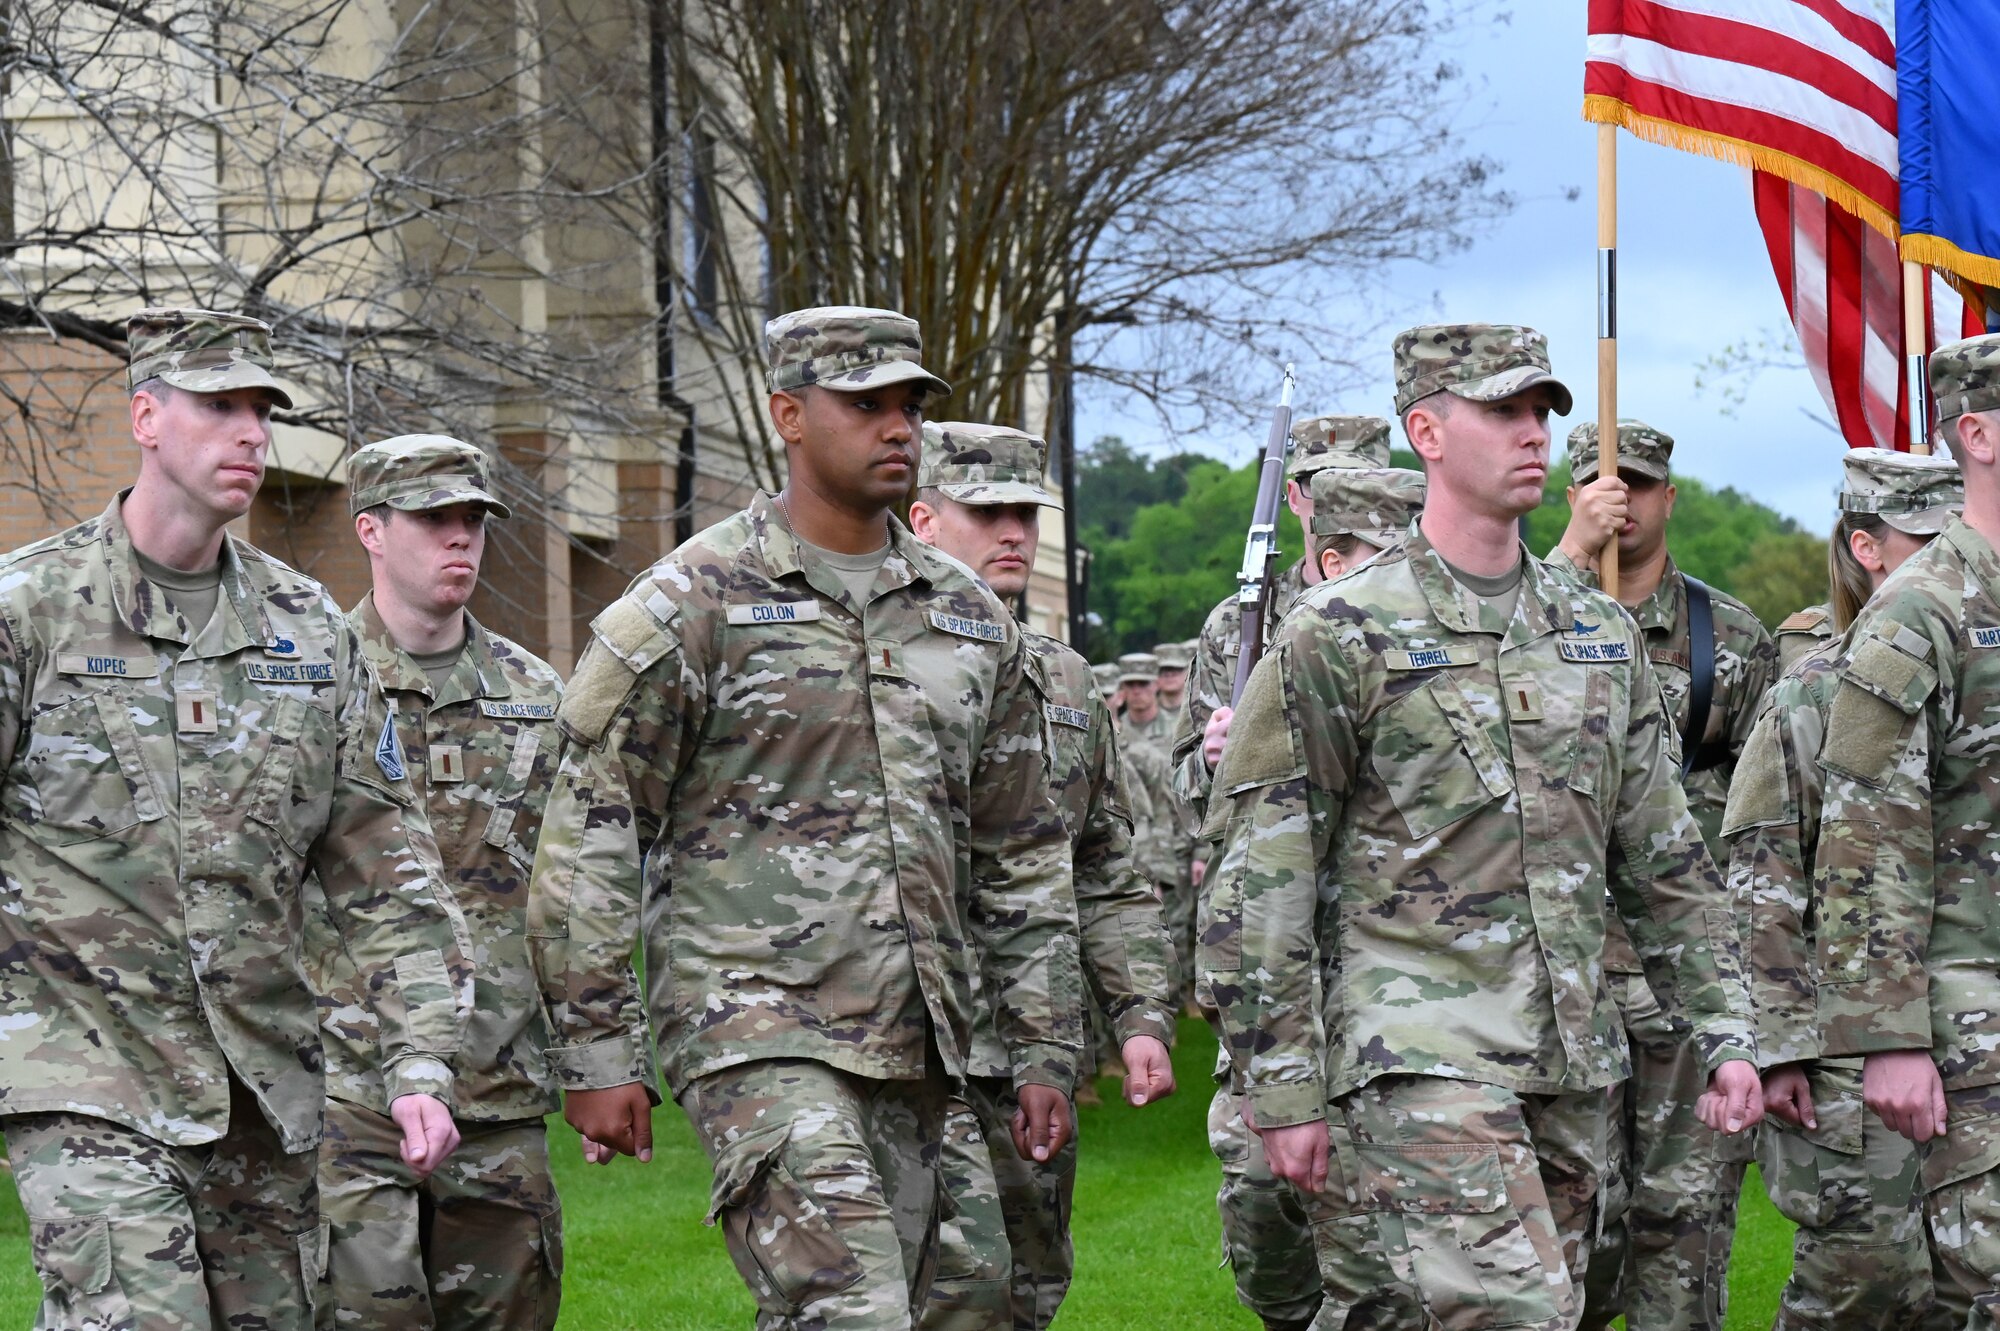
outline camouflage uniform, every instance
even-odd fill
[[[1606,1170],[1605,1223],[1592,1252],[1584,1327],[1603,1328],[1622,1313],[1632,1331],[1721,1330],[1738,1199],[1754,1140],[1748,1135],[1720,1137],[1696,1118],[1696,1101],[1706,1085],[1707,1071],[1661,1011],[1622,927],[1610,922],[1604,964],[1631,1043],[1634,1075],[1613,1090]],[[1775,647],[1752,611],[1732,597],[1710,589],[1716,672],[1707,724],[1684,787],[1704,840],[1716,855],[1731,774],[1776,671]],[[1669,557],[1659,588],[1633,610],[1678,737],[1686,728],[1691,689],[1691,652],[1686,581]],[[1619,424],[1618,470],[1666,482],[1674,441],[1664,431],[1627,419]],[[1598,435],[1595,423],[1584,423],[1568,436],[1572,482],[1584,486],[1598,477]],[[1597,579],[1556,551],[1549,562],[1595,587]]]
[[[561,1215],[548,1165],[543,1116],[559,1107],[546,1069],[546,1023],[536,996],[525,935],[528,874],[556,759],[560,679],[549,665],[466,616],[466,645],[450,674],[438,687],[392,637],[369,594],[348,616],[393,709],[412,784],[424,803],[451,890],[464,916],[476,965],[470,1018],[456,1065],[461,1146],[437,1171],[421,1179],[403,1163],[372,1053],[379,1032],[320,900],[307,918],[306,960],[322,1012],[329,1098],[319,1169],[323,1214],[330,1223],[329,1276],[343,1323],[355,1326],[552,1328],[560,1301]],[[471,445],[439,436],[412,436],[368,446],[349,458],[350,507],[355,513],[382,504],[407,513],[473,502],[504,518],[509,511],[493,494],[486,454]]]
[[[1336,1208],[1314,1223],[1315,1213],[1325,1209],[1270,1174],[1259,1137],[1248,1128],[1238,1110],[1242,1087],[1231,1080],[1227,1052],[1219,1049],[1215,1076],[1218,1084],[1208,1118],[1209,1141],[1224,1170],[1218,1198],[1225,1252],[1235,1273],[1239,1299],[1273,1328],[1304,1326],[1319,1307],[1323,1326],[1419,1330],[1410,1309],[1373,1293],[1390,1278],[1371,1219]],[[1384,550],[1396,544],[1422,507],[1423,474],[1356,464],[1375,460],[1343,451],[1306,453],[1315,537],[1353,534]],[[1198,712],[1201,733],[1215,708],[1226,704],[1240,647],[1240,619],[1234,597],[1218,605],[1208,618],[1222,645],[1204,647],[1201,674],[1212,695],[1191,706],[1190,725]],[[1197,748],[1182,754],[1176,769],[1176,794],[1205,816],[1210,772]],[[1387,422],[1374,418],[1322,417],[1306,424],[1340,423],[1334,439],[1380,440],[1380,457],[1387,458]],[[1306,588],[1287,585],[1267,621],[1272,632]],[[1203,933],[1213,924],[1206,894],[1198,923]],[[1336,1154],[1345,1149],[1345,1125],[1333,1126]],[[1289,569],[1303,579],[1303,561]]]
[[[974,1030],[983,1010],[995,1020],[1016,1089],[1030,1082],[1070,1091],[1080,1037],[1080,966],[1066,831],[1049,795],[1041,716],[1019,631],[1000,602],[960,566],[889,523],[889,550],[864,604],[799,540],[776,499],[765,494],[659,562],[599,617],[558,716],[566,743],[537,857],[530,903],[530,945],[552,1019],[551,1067],[563,1088],[607,1088],[645,1080],[648,1067],[631,943],[643,934],[651,1011],[664,1071],[714,1165],[711,1212],[759,1305],[761,1327],[909,1327],[932,1262],[946,1088],[972,1068]],[[841,308],[790,313],[766,328],[777,391],[814,381],[837,392],[921,376],[915,322],[889,312]]]
[[[1145,723],[1123,713],[1116,726],[1123,774],[1130,788],[1144,791],[1143,799],[1134,801],[1133,857],[1141,876],[1156,886],[1174,953],[1175,967],[1170,986],[1177,1006],[1191,997],[1193,980],[1194,897],[1191,873],[1192,834],[1179,816],[1172,794],[1169,758],[1173,722],[1163,706]],[[1127,653],[1118,658],[1120,683],[1155,681],[1158,675],[1159,661],[1153,653]]]
[[[1606,888],[1639,940],[1655,984],[1691,1025],[1705,1067],[1753,1055],[1734,924],[1672,766],[1669,722],[1637,631],[1616,604],[1522,553],[1522,581],[1511,620],[1459,585],[1419,527],[1405,544],[1310,592],[1289,615],[1238,706],[1207,827],[1227,832],[1201,959],[1222,1014],[1226,1045],[1260,1126],[1307,1124],[1338,1114],[1352,1147],[1322,1205],[1371,1218],[1405,1316],[1421,1311],[1444,1327],[1574,1326],[1601,1160],[1606,1088],[1630,1072],[1617,1011],[1602,972]],[[1437,390],[1493,401],[1545,382],[1565,409],[1570,397],[1549,375],[1542,338],[1530,330],[1477,326],[1408,332],[1397,339],[1399,410]]]
[[[1859,1060],[1807,1061],[1817,1128],[1804,1130],[1771,1115],[1760,1128],[1757,1160],[1773,1205],[1796,1224],[1794,1266],[1776,1317],[1779,1331],[1818,1327],[1831,1331],[1953,1331],[1966,1325],[1966,1307],[1934,1299],[1931,1260],[1924,1234],[1918,1149],[1863,1108]],[[1841,643],[1832,643],[1803,659],[1774,686],[1737,766],[1723,832],[1730,846],[1730,879],[1743,927],[1760,1052],[1767,1067],[1810,1060],[1817,1047],[1811,894],[1822,801],[1821,757]],[[1910,506],[1883,516],[1913,534],[1933,534],[1963,498],[1955,467],[1947,459],[1919,457],[1889,450],[1859,448],[1844,455],[1848,481],[1841,500],[1881,507],[1893,497]]]
[[[1778,655],[1778,670],[1780,674],[1789,672],[1799,661],[1821,649],[1837,634],[1830,605],[1823,603],[1796,611],[1777,626],[1772,635]]]
[[[204,624],[191,623],[168,594],[142,577],[123,513],[124,491],[98,517],[0,559],[0,939],[0,1112],[43,1283],[42,1326],[306,1328],[320,1316],[323,1245],[313,1170],[325,1091],[313,995],[301,966],[301,881],[310,870],[323,880],[340,942],[367,983],[379,1035],[378,1068],[390,1093],[450,1097],[459,1026],[455,974],[465,974],[451,907],[440,891],[429,830],[402,774],[394,730],[357,638],[320,586],[229,535],[222,540],[220,598]],[[253,321],[198,311],[146,311],[129,323],[134,385],[156,378],[193,393],[270,385],[268,329]]]
[[[994,1327],[1037,1331],[1049,1325],[1067,1292],[1074,1266],[1068,1222],[1076,1175],[1074,1139],[1049,1163],[1021,1157],[1009,1131],[1015,1107],[1005,1050],[989,1015],[977,1023],[966,1091],[953,1102],[943,1155],[950,1216],[942,1227],[937,1272],[920,1325],[933,1331]],[[1131,855],[1131,821],[1120,796],[1117,736],[1083,657],[1056,639],[1024,631],[1028,677],[1041,707],[1051,791],[1072,845],[1074,889],[1092,1008],[1106,1012],[1116,1045],[1143,1034],[1172,1047],[1175,1015],[1168,988],[1171,951],[1154,889],[1135,870]],[[1033,504],[1060,509],[1042,482],[1046,445],[1040,438],[1003,427],[927,422],[918,489],[935,488],[960,505]]]
[[[1992,960],[2000,942],[1992,901],[1993,812],[1991,735],[2000,713],[2000,555],[1985,535],[1954,518],[1935,541],[1905,562],[1860,612],[1836,659],[1821,762],[1825,775],[1813,885],[1820,1053],[1829,1059],[1925,1048],[1939,1066],[1947,1104],[1948,1134],[1926,1144],[1923,1165],[1930,1233],[1943,1267],[1976,1309],[1967,1325],[2000,1325],[2000,1047],[1991,1036],[2000,990]],[[1941,421],[2000,408],[2000,335],[1947,344],[1930,357],[1931,386]]]

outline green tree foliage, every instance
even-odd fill
[[[1099,620],[1087,650],[1094,660],[1195,635],[1211,607],[1233,590],[1258,481],[1255,461],[1236,468],[1188,454],[1149,460],[1114,437],[1101,438],[1079,463],[1078,480],[1080,538],[1092,554],[1087,604]],[[1733,488],[1713,488],[1693,478],[1680,478],[1668,539],[1677,563],[1685,571],[1745,601],[1768,626],[1794,611],[1826,599],[1825,540]],[[1528,516],[1525,535],[1531,550],[1546,556],[1567,525],[1567,464],[1559,460],[1551,471],[1542,506]],[[1286,510],[1278,528],[1281,559],[1288,562],[1304,552],[1300,523]],[[1393,460],[1397,466],[1416,467],[1415,455],[1397,448]]]

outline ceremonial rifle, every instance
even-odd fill
[[[1284,472],[1291,446],[1292,397],[1295,383],[1292,365],[1286,364],[1280,399],[1274,410],[1261,465],[1258,490],[1238,580],[1239,586],[1240,649],[1231,698],[1232,708],[1240,699],[1251,673],[1264,651],[1264,621],[1270,606],[1277,546],[1275,537],[1277,517],[1284,490]]]

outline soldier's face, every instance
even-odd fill
[[[1552,406],[1552,392],[1543,384],[1490,404],[1457,398],[1437,424],[1436,458],[1426,455],[1427,469],[1435,467],[1435,481],[1448,486],[1465,501],[1499,516],[1516,517],[1539,506],[1547,476],[1550,439],[1548,421]]]
[[[1156,686],[1157,696],[1170,700],[1179,698],[1184,690],[1187,675],[1184,670],[1162,667]]]
[[[1038,543],[1040,505],[1029,504],[968,505],[947,500],[935,508],[922,502],[911,506],[912,530],[919,538],[968,565],[1001,599],[1012,600],[1026,590]]]
[[[197,393],[171,389],[158,397],[149,391],[134,394],[131,401],[132,430],[152,467],[191,503],[226,519],[247,513],[260,487],[271,437],[269,419],[274,400],[265,388],[244,388],[215,393]]]
[[[1118,692],[1129,714],[1137,721],[1148,721],[1156,711],[1158,704],[1157,684],[1154,680],[1138,681],[1122,681]]]
[[[1664,544],[1668,522],[1673,511],[1676,489],[1669,483],[1621,469],[1620,476],[1628,485],[1628,519],[1618,538],[1620,553],[1628,562],[1641,556],[1649,557]]]
[[[467,502],[434,509],[396,513],[378,528],[379,547],[363,538],[372,554],[380,553],[377,568],[378,596],[385,592],[405,606],[435,613],[464,607],[476,589],[486,535],[487,511],[483,505]]]
[[[820,388],[800,395],[773,394],[773,417],[781,435],[792,448],[791,464],[794,476],[828,501],[861,513],[878,512],[899,503],[911,488],[917,463],[925,393],[923,385],[905,382],[849,393]]]

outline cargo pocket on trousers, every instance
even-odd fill
[[[113,1266],[108,1216],[30,1218],[33,1259],[44,1289],[43,1318],[36,1325],[55,1331],[112,1331],[129,1323],[134,1314]]]
[[[303,1290],[308,1314],[308,1324],[316,1328],[324,1324],[330,1328],[332,1308],[331,1292],[327,1285],[328,1275],[327,1258],[330,1248],[330,1221],[324,1219],[295,1236]]]
[[[791,1136],[790,1124],[782,1124],[747,1134],[723,1147],[714,1164],[714,1181],[707,1223],[720,1224],[740,1273],[768,1311],[795,1313],[809,1300],[834,1294],[858,1282],[863,1272],[859,1261],[835,1228],[818,1199],[803,1187],[783,1157]]]
[[[1384,1236],[1392,1263],[1404,1262],[1428,1312],[1445,1331],[1477,1331],[1482,1328],[1542,1323],[1558,1316],[1542,1260],[1508,1194],[1497,1146],[1489,1143],[1381,1145],[1355,1143],[1363,1201],[1386,1211]]]

